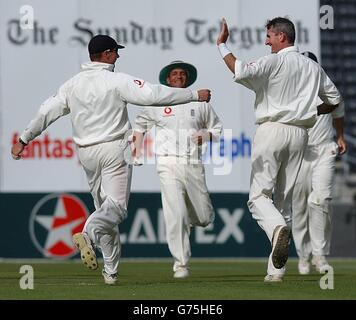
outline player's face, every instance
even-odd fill
[[[281,42],[283,35],[281,32],[275,33],[272,28],[268,28],[267,31],[266,37],[265,44],[270,46],[271,48],[271,53],[276,53],[282,49]]]
[[[176,69],[171,70],[167,78],[167,83],[168,83],[170,87],[183,88],[187,87],[186,86],[187,80],[187,75],[186,71],[180,68],[176,68]]]

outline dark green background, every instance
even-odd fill
[[[191,235],[192,257],[267,257],[270,252],[270,244],[265,234],[252,217],[246,206],[248,195],[235,193],[212,193],[211,198],[215,209],[226,208],[231,213],[237,208],[241,208],[245,211],[238,227],[244,232],[244,243],[239,243],[231,236],[222,244],[211,243],[203,244],[196,243],[194,229]],[[0,234],[0,257],[9,258],[38,258],[43,257],[33,244],[29,234],[29,220],[32,209],[40,199],[47,195],[46,193],[0,193],[0,211],[1,215]],[[146,208],[149,213],[152,225],[156,234],[158,211],[161,207],[160,193],[131,193],[128,218],[120,226],[120,232],[128,234],[136,212],[140,208]],[[171,257],[166,243],[154,243],[132,244],[124,243],[122,249],[122,257]],[[89,193],[71,193],[81,199],[91,213],[94,209],[92,198]],[[224,226],[222,219],[216,214],[213,230],[205,232],[209,234],[219,234]],[[291,257],[296,255],[293,243],[290,252]]]

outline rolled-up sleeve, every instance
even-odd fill
[[[327,104],[335,105],[340,103],[341,101],[341,97],[340,93],[334,84],[330,79],[322,68],[321,69],[320,83],[319,90],[319,96],[322,101]]]
[[[259,87],[260,81],[270,76],[273,66],[275,59],[271,54],[270,56],[266,56],[261,58],[254,62],[247,62],[237,59],[235,63],[235,74],[233,78],[235,82],[241,84],[250,89],[255,91]]]
[[[337,108],[331,113],[333,118],[335,119],[336,118],[341,118],[345,116],[345,104],[343,100],[341,100]]]

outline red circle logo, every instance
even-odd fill
[[[170,114],[172,112],[172,108],[168,107],[167,106],[164,110],[165,115],[166,114]]]
[[[134,83],[140,86],[140,88],[142,88],[144,84],[144,81],[136,79],[135,81],[134,79]]]
[[[29,226],[30,230],[30,236],[36,248],[46,257],[63,258],[70,257],[77,254],[77,250],[72,241],[72,235],[82,231],[86,220],[89,215],[88,210],[82,201],[74,195],[66,194],[50,194],[41,199],[34,207],[31,214]]]

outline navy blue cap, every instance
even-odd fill
[[[123,46],[118,44],[114,39],[107,35],[95,35],[90,41],[88,45],[88,48],[89,54],[94,54],[104,52],[105,50],[112,49],[121,49],[125,47]]]

